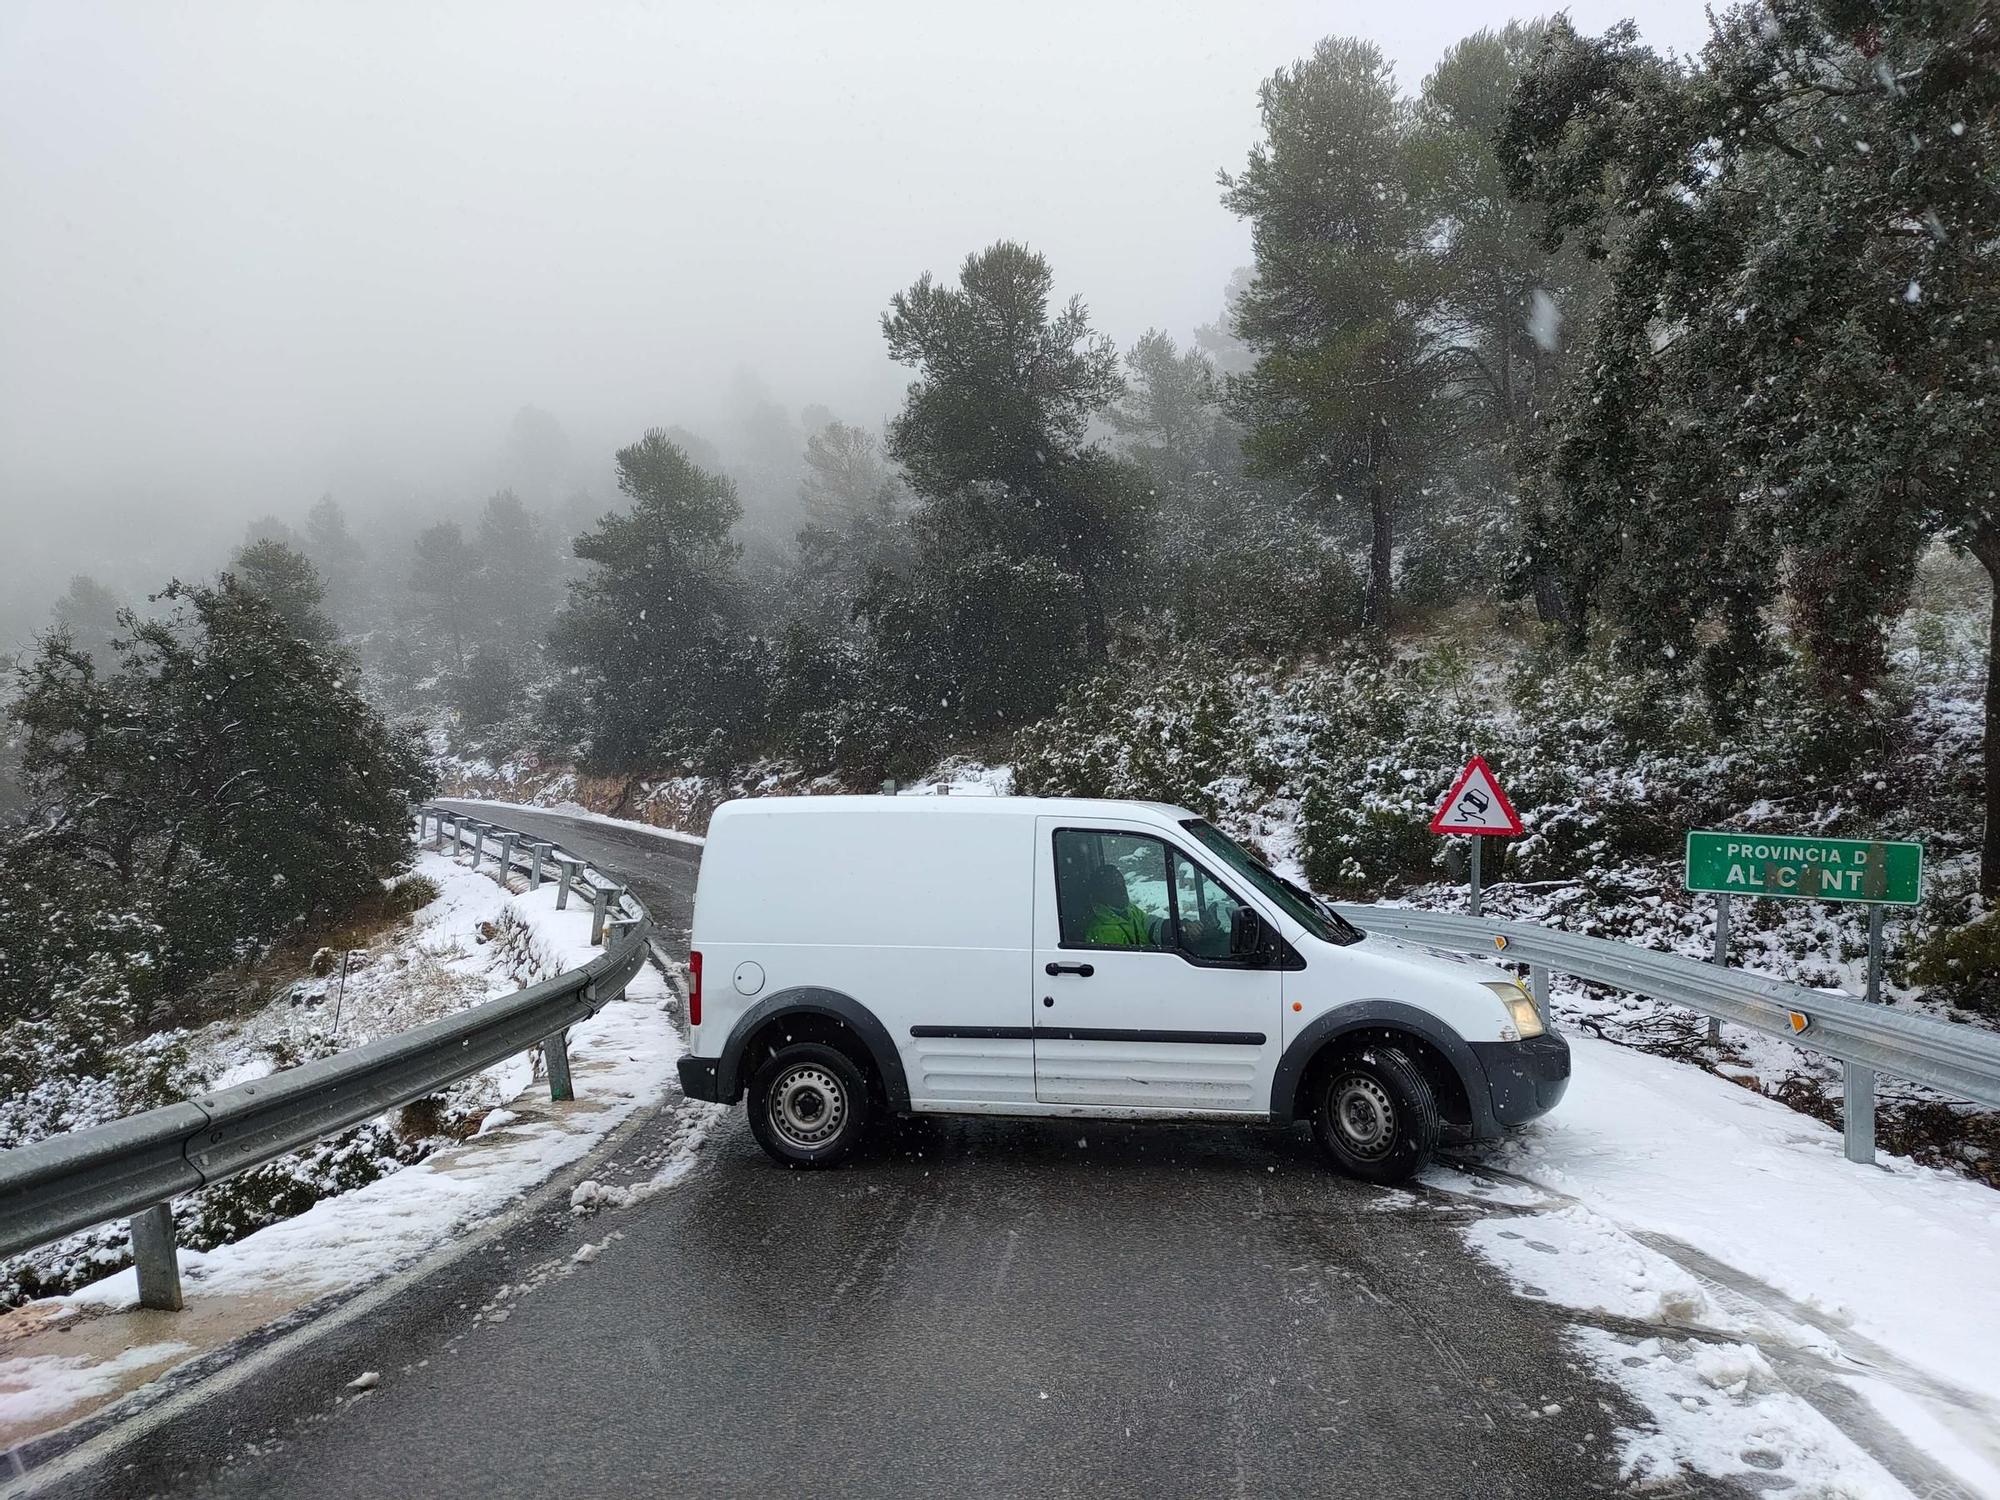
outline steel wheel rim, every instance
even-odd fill
[[[775,1082],[770,1092],[767,1116],[774,1133],[787,1144],[799,1150],[814,1150],[836,1137],[844,1125],[848,1113],[843,1085],[832,1073],[815,1064],[802,1064],[786,1071]]]
[[[1354,1072],[1338,1078],[1330,1092],[1329,1110],[1334,1127],[1346,1149],[1361,1159],[1378,1159],[1389,1152],[1395,1138],[1396,1118],[1394,1107],[1385,1089],[1374,1078]]]

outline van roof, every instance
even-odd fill
[[[1132,817],[1136,813],[1178,824],[1201,815],[1181,807],[1160,802],[1090,798],[999,796],[976,794],[944,795],[819,795],[736,798],[719,805],[710,821],[744,814],[771,815],[814,812],[865,812],[892,815],[945,814],[956,816],[1064,816],[1094,818]]]

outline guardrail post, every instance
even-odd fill
[[[479,870],[484,854],[484,834],[487,825],[474,822],[471,826],[472,838],[471,842],[472,858],[470,868],[474,871]]]
[[[128,1223],[141,1307],[171,1311],[182,1310],[184,1303],[178,1266],[174,1223],[169,1202],[152,1206],[133,1216]]]
[[[567,1054],[566,1029],[544,1039],[543,1048],[549,1083],[551,1100],[555,1102],[568,1102],[574,1100],[574,1095]]]
[[[499,870],[500,881],[504,888],[511,873],[514,849],[520,835],[516,831],[509,830],[502,833],[500,837]]]
[[[530,841],[527,845],[530,854],[529,873],[529,887],[531,891],[538,889],[542,881],[542,863],[544,855],[553,847],[546,841]]]
[[[1550,992],[1550,973],[1546,966],[1532,962],[1528,969],[1530,994],[1545,1030],[1552,1028]]]
[[[463,846],[464,818],[455,815],[452,819],[452,854],[454,858],[462,852]]]
[[[1875,1070],[1850,1062],[1843,1062],[1843,1125],[1845,1156],[1851,1162],[1871,1165],[1874,1161],[1875,1127]]]
[[[603,886],[596,886],[593,891],[592,902],[592,916],[590,942],[594,945],[603,944],[610,889]]]
[[[581,862],[570,856],[558,853],[554,856],[558,869],[558,888],[556,904],[557,910],[566,908],[576,871]]]

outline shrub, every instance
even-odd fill
[[[2000,1018],[2000,912],[1991,912],[1976,920],[1959,926],[1939,928],[1918,943],[1911,953],[1907,972],[1912,982],[1930,992],[1931,997],[1983,1015]]]

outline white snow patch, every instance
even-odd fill
[[[425,1253],[468,1224],[491,1214],[588,1152],[638,1108],[662,1098],[683,1044],[664,1007],[671,996],[665,979],[648,964],[632,980],[624,996],[569,1032],[569,1053],[579,1105],[536,1117],[500,1109],[508,1128],[467,1148],[448,1150],[341,1196],[321,1201],[303,1214],[208,1252],[178,1252],[190,1297],[282,1286],[316,1294],[373,1278]],[[478,969],[491,952],[462,942],[470,922],[491,921],[508,906],[530,927],[541,965],[549,975],[583,965],[602,951],[589,942],[590,913],[574,906],[558,912],[552,883],[517,897],[441,855],[425,854],[417,868],[444,884],[445,895],[425,911],[426,937],[456,965]],[[63,1298],[78,1306],[121,1310],[137,1305],[136,1273],[129,1268]],[[488,1072],[500,1078],[502,1100],[547,1086],[533,1078],[532,1063],[525,1055]],[[510,973],[493,976],[493,994],[511,993],[519,983]]]
[[[1570,1207],[1553,1212],[1487,1219],[1471,1225],[1464,1231],[1467,1244],[1518,1282],[1524,1294],[1578,1308],[1649,1323],[1727,1330],[1738,1328],[1736,1320],[1716,1305],[1698,1281],[1675,1263],[1622,1233],[1615,1225],[1582,1207]]]
[[[1622,1386],[1649,1415],[1650,1427],[1617,1430],[1623,1476],[1641,1489],[1671,1487],[1686,1470],[1743,1484],[1751,1491],[1858,1500],[1908,1500],[1905,1488],[1807,1402],[1783,1388],[1759,1350],[1748,1344],[1720,1346],[1654,1338],[1633,1342],[1596,1328],[1577,1328],[1569,1336],[1600,1374]]]
[[[1922,1369],[2000,1402],[2000,1199],[1984,1184],[1885,1155],[1876,1168],[1846,1162],[1837,1130],[1761,1095],[1671,1061],[1572,1034],[1573,1078],[1557,1110],[1503,1142],[1495,1157],[1509,1172],[1571,1197],[1625,1229],[1668,1236],[1780,1292],[1828,1323],[1848,1325]]]
[[[1495,1217],[1467,1226],[1466,1241],[1531,1297],[1645,1323],[1739,1335],[1754,1342],[1722,1346],[1686,1340],[1663,1354],[1591,1329],[1579,1332],[1598,1366],[1653,1413],[1658,1431],[1623,1434],[1627,1474],[1643,1485],[1664,1483],[1677,1465],[1714,1476],[1746,1472],[1738,1450],[1756,1449],[1767,1472],[1790,1477],[1798,1494],[1902,1494],[1884,1470],[1774,1376],[1757,1348],[1803,1351],[1863,1394],[1924,1454],[1984,1490],[2000,1466],[2000,1360],[2000,1203],[1985,1185],[1888,1156],[1878,1168],[1846,1162],[1838,1131],[1754,1092],[1667,1060],[1573,1034],[1574,1079],[1561,1106],[1496,1149],[1507,1170],[1570,1200],[1552,1211]]]
[[[0,1360],[0,1424],[15,1425],[50,1417],[92,1398],[111,1392],[132,1372],[171,1361],[191,1350],[187,1344],[170,1341],[136,1346],[106,1361],[68,1355],[28,1356]]]

